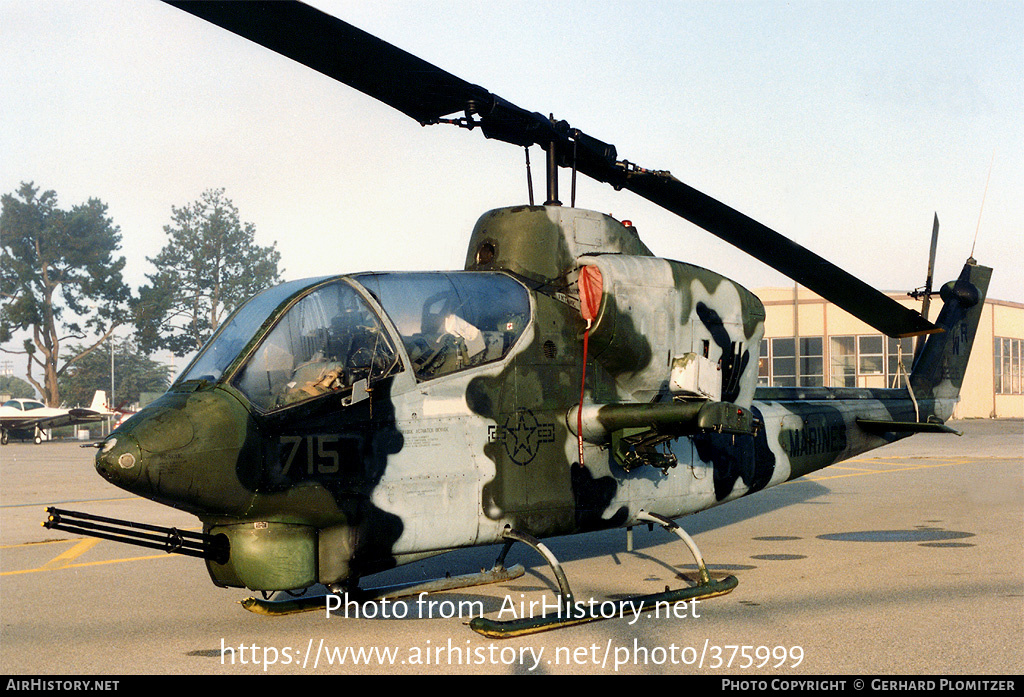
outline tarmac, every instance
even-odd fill
[[[127,494],[104,483],[92,466],[95,451],[76,443],[8,444],[0,452],[0,670],[4,675],[105,676],[192,674],[320,675],[325,674],[653,674],[729,676],[762,680],[800,676],[1015,676],[1024,673],[1024,422],[1017,420],[969,420],[950,423],[965,435],[919,435],[783,485],[678,521],[697,542],[714,578],[736,575],[739,586],[725,596],[642,612],[613,612],[610,601],[685,585],[696,576],[693,558],[677,538],[660,529],[635,528],[630,552],[622,529],[545,541],[562,563],[577,600],[613,616],[601,621],[517,638],[488,640],[465,625],[476,614],[503,619],[553,607],[557,584],[545,561],[522,545],[514,546],[507,562],[523,564],[527,573],[513,581],[427,596],[276,617],[248,613],[239,603],[252,592],[214,587],[201,560],[42,528],[46,505],[185,529],[198,529],[195,517]],[[367,581],[388,584],[490,569],[500,548],[494,546],[454,552],[402,567]]]

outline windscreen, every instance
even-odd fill
[[[306,286],[314,285],[318,279],[306,279],[282,284],[269,289],[253,297],[238,309],[206,344],[198,355],[177,380],[176,384],[191,380],[202,380],[213,382],[219,379],[227,368],[252,339],[260,328],[282,303]]]
[[[340,280],[319,287],[295,303],[277,322],[232,382],[257,407],[266,410],[287,406],[328,394],[351,395],[354,386],[363,390],[363,394],[352,395],[352,399],[364,396],[371,382],[390,374],[399,368],[397,354],[378,317],[348,281]]]
[[[526,328],[530,315],[529,295],[525,288],[511,277],[497,273],[451,272],[447,273],[405,273],[360,275],[355,279],[376,298],[397,328],[418,380],[427,380],[504,358]]]

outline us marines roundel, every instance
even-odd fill
[[[554,428],[552,424],[541,424],[529,409],[520,409],[506,417],[504,424],[490,427],[490,441],[503,443],[507,455],[511,461],[518,465],[525,466],[535,459],[542,444],[554,442]]]

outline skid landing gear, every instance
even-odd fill
[[[503,535],[506,541],[501,559],[514,541],[524,542],[541,554],[551,567],[559,587],[557,610],[553,613],[534,617],[523,617],[502,621],[481,617],[473,619],[468,625],[475,631],[490,638],[509,638],[616,617],[637,616],[642,611],[662,606],[666,608],[678,602],[710,598],[730,593],[738,584],[737,577],[730,575],[720,580],[712,580],[697,546],[686,532],[674,522],[659,515],[640,511],[638,518],[645,522],[659,525],[680,537],[689,549],[697,564],[700,581],[697,585],[658,593],[597,604],[575,601],[561,565],[551,552],[539,540],[507,527]]]
[[[525,571],[521,564],[506,569],[503,563],[507,546],[492,569],[478,573],[436,579],[427,581],[365,589],[358,588],[356,584],[335,589],[321,587],[321,592],[309,595],[291,596],[286,592],[278,592],[274,598],[262,599],[251,597],[239,602],[244,608],[257,614],[270,615],[284,615],[326,609],[328,597],[334,593],[347,593],[348,598],[360,603],[417,596],[421,594],[452,590],[512,580],[524,575]]]

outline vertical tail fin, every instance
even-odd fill
[[[918,400],[927,405],[931,400],[929,412],[943,421],[949,418],[958,399],[984,304],[992,269],[977,264],[971,257],[964,266],[958,279],[943,285],[940,294],[944,304],[935,323],[944,331],[929,336],[915,363],[910,379],[911,386]]]
[[[94,395],[90,408],[91,410],[99,412],[105,412],[109,410],[106,403],[106,393],[101,390],[97,390]]]

